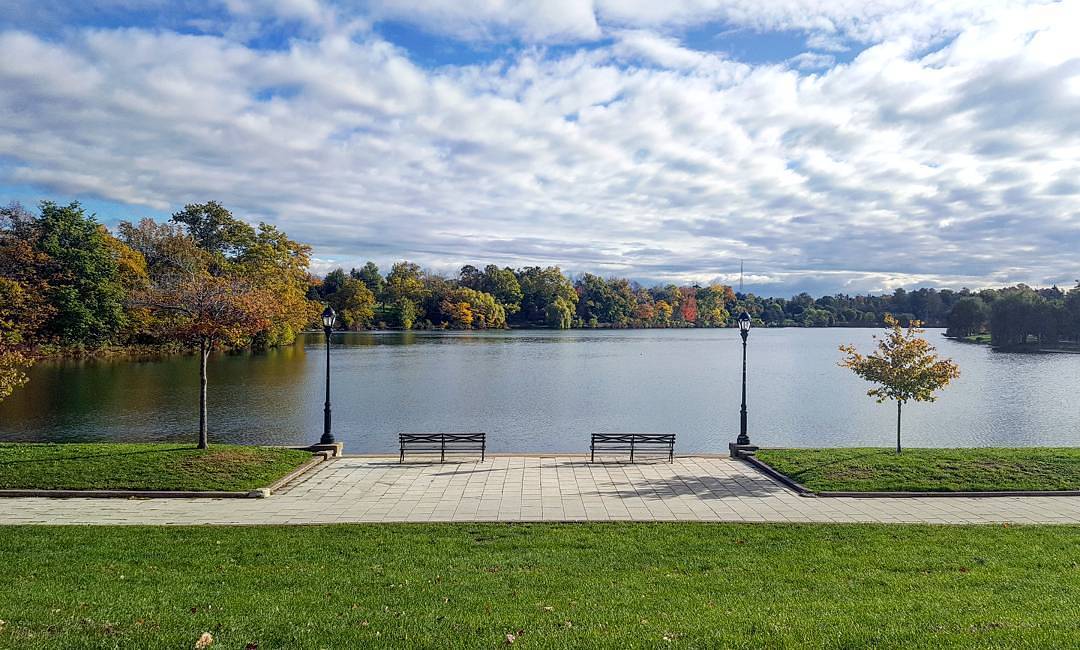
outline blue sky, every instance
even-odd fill
[[[465,263],[540,264],[656,282],[734,282],[745,259],[748,289],[767,294],[891,291],[894,287],[1074,283],[1080,224],[1080,3],[1013,0],[791,0],[776,3],[747,0],[404,0],[349,3],[320,0],[223,0],[219,2],[13,0],[0,13],[0,201],[80,200],[109,224],[146,216],[163,219],[187,202],[217,199],[247,220],[272,222],[314,247],[316,270],[409,259],[448,273]]]

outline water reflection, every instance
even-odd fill
[[[669,431],[679,434],[679,451],[722,451],[737,432],[739,341],[735,330],[652,330],[336,334],[333,352],[335,435],[353,452],[392,451],[398,430],[486,430],[493,450],[581,451],[591,431]],[[197,426],[198,370],[195,356],[156,360],[116,359],[41,363],[31,371],[31,383],[0,405],[0,440],[190,440]],[[998,355],[984,347],[952,343],[933,330],[928,334],[941,351],[959,361],[963,375],[934,405],[912,405],[905,409],[905,438],[910,446],[1077,445],[1080,417],[1074,398],[1080,383],[1080,355]],[[755,443],[769,445],[889,445],[892,433],[892,407],[876,405],[865,393],[867,385],[836,365],[841,341],[870,347],[872,330],[761,330],[751,333],[749,364],[750,434]],[[295,445],[315,441],[322,429],[323,336],[312,334],[292,346],[257,354],[219,355],[211,359],[209,401],[211,440]]]

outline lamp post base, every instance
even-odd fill
[[[741,444],[737,442],[729,443],[729,452],[732,459],[740,459],[751,455],[760,448],[755,445],[745,444]]]
[[[343,455],[343,443],[337,442],[327,444],[319,442],[321,443],[310,445],[305,449],[312,452],[318,452],[327,451],[331,452],[334,457],[339,457]]]

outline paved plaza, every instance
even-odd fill
[[[357,522],[549,521],[630,521],[1005,523],[1080,523],[1080,497],[898,498],[802,498],[744,463],[724,457],[680,457],[673,464],[661,461],[633,464],[610,462],[591,463],[579,456],[496,456],[485,460],[434,464],[419,462],[397,463],[397,458],[343,457],[325,463],[267,499],[84,499],[0,498],[0,524],[315,524]]]

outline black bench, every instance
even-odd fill
[[[649,453],[667,453],[669,463],[673,461],[673,455],[675,439],[675,434],[619,433],[593,433],[591,441],[591,462],[595,462],[596,451],[629,452],[631,462],[635,461],[635,455],[642,452]]]
[[[485,456],[486,448],[486,433],[399,433],[400,453],[399,462],[404,463],[406,450],[424,453],[439,453],[441,462],[445,462],[446,454],[451,453],[471,453],[480,452],[482,462]]]

